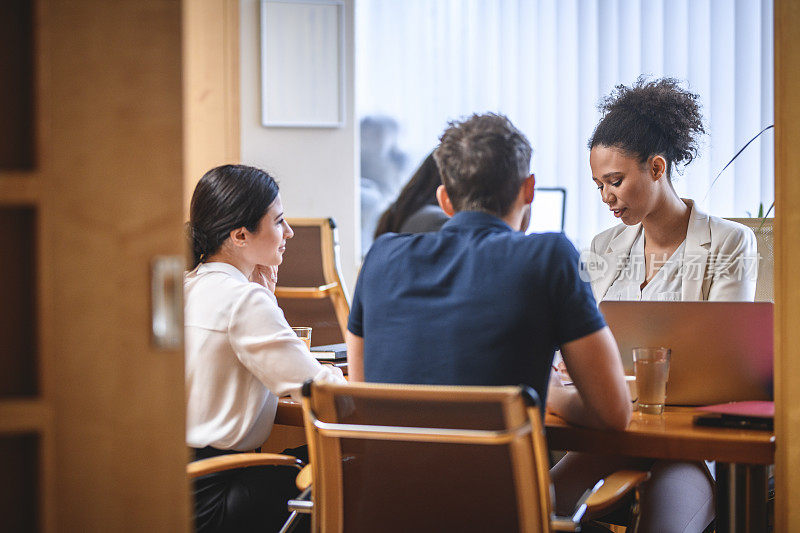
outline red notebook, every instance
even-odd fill
[[[742,401],[706,406],[697,408],[698,411],[702,411],[707,414],[698,415],[694,419],[694,424],[699,426],[765,430],[773,432],[774,424],[774,401]]]
[[[743,417],[774,418],[774,401],[741,401],[700,407],[696,408],[701,411],[712,413]]]

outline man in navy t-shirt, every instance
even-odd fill
[[[489,114],[450,124],[434,154],[443,182],[436,193],[441,208],[452,217],[439,232],[422,234],[386,234],[375,241],[366,257],[358,280],[348,325],[347,343],[351,379],[375,382],[468,385],[530,385],[545,399],[554,352],[559,347],[580,395],[574,388],[551,386],[549,408],[571,421],[591,426],[622,428],[628,424],[631,408],[616,344],[598,311],[588,283],[579,277],[579,255],[563,234],[524,235],[519,229],[528,218],[534,191],[534,176],[529,174],[531,148],[526,138],[505,117]]]

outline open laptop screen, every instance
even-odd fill
[[[748,400],[771,400],[773,371],[773,304],[769,302],[742,302],[602,301],[599,306],[618,344],[626,374],[633,375],[632,348],[637,347],[665,346],[672,350],[666,403],[673,405],[698,405]]]

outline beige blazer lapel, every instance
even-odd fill
[[[682,282],[681,301],[697,301],[706,300],[710,284],[710,277],[707,281],[708,258],[711,241],[710,219],[708,215],[696,209],[693,200],[684,200],[690,205],[691,210],[685,245],[682,275]]]
[[[606,269],[604,275],[595,282],[595,297],[598,302],[602,300],[610,287],[617,278],[620,272],[626,265],[629,260],[630,252],[635,241],[641,230],[641,225],[637,224],[625,228],[610,241],[606,249],[602,251],[602,256],[606,263]]]

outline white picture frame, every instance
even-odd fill
[[[261,122],[264,127],[343,127],[345,119],[345,42],[344,35],[345,13],[343,0],[261,0]]]

